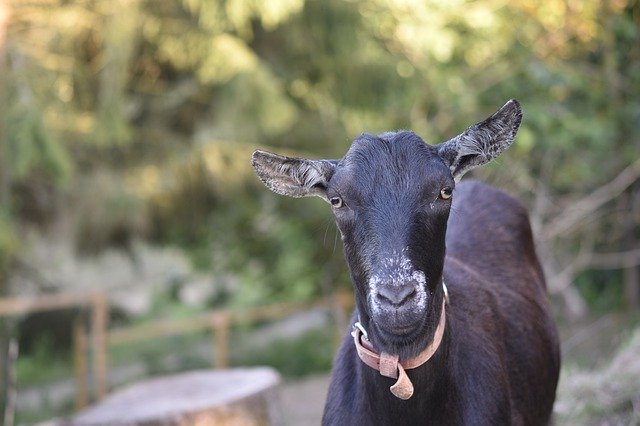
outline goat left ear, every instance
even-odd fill
[[[498,156],[512,144],[520,125],[522,118],[522,110],[518,100],[512,99],[490,117],[470,127],[463,133],[446,142],[437,145],[438,153],[449,167],[456,182],[469,170],[492,160]]]
[[[261,180],[269,189],[278,194],[293,197],[318,196],[327,201],[326,190],[329,181],[334,173],[338,160],[310,160],[301,158],[287,157],[259,150],[252,154],[252,164],[256,173]]]

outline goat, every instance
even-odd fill
[[[517,100],[510,100],[497,112],[448,141],[431,146],[411,131],[359,135],[341,160],[314,160],[286,157],[262,151],[253,153],[252,164],[261,181],[275,193],[294,197],[319,196],[330,204],[341,236],[355,294],[355,310],[351,320],[352,334],[347,333],[335,358],[323,419],[325,425],[420,424],[467,425],[538,425],[550,422],[560,367],[559,341],[549,307],[543,272],[535,252],[531,228],[525,208],[510,195],[477,181],[459,182],[464,173],[495,158],[512,144],[522,119],[522,110]]]

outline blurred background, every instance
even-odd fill
[[[514,146],[497,161],[473,174],[518,196],[528,206],[555,313],[561,328],[565,361],[557,412],[558,424],[639,424],[640,416],[640,6],[639,0],[484,0],[480,1],[394,0],[6,0],[0,3],[0,298],[106,294],[107,330],[149,326],[173,320],[187,322],[214,310],[233,311],[313,302],[351,288],[337,231],[322,200],[292,200],[269,193],[252,174],[249,157],[255,148],[315,158],[340,158],[358,133],[410,128],[431,143],[442,142],[489,115],[512,97],[521,101],[526,115]],[[88,303],[31,312],[6,308],[1,314],[2,395],[17,394],[16,422],[25,424],[74,412],[74,391],[67,389],[75,371],[72,329],[95,320]],[[228,365],[275,365],[288,381],[327,375],[334,349],[334,324],[345,320],[331,308],[277,321],[263,320],[231,327]],[[196,330],[150,340],[107,339],[107,389],[148,376],[211,366],[210,331]]]

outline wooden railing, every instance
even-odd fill
[[[61,294],[24,298],[10,298],[0,299],[0,316],[16,316],[45,311],[68,309],[87,309],[90,313],[89,329],[87,329],[86,316],[79,315],[73,323],[73,350],[76,390],[75,405],[77,409],[87,406],[91,398],[98,400],[103,398],[107,390],[108,347],[129,344],[135,342],[210,330],[214,347],[212,363],[213,368],[225,368],[229,366],[229,342],[230,328],[239,324],[251,324],[262,321],[277,320],[297,313],[316,308],[325,308],[330,310],[335,319],[337,338],[341,337],[346,321],[345,313],[353,304],[352,294],[336,293],[328,297],[309,303],[285,303],[240,310],[217,309],[189,318],[157,321],[149,324],[109,329],[109,308],[106,296],[102,292],[90,294]],[[90,373],[92,378],[92,390],[88,389]]]
[[[75,404],[77,408],[85,407],[89,401],[88,382],[89,368],[91,368],[93,379],[93,394],[95,399],[102,399],[106,393],[107,355],[108,305],[107,298],[102,292],[80,294],[53,294],[34,297],[8,298],[0,298],[0,316],[14,316],[25,315],[37,312],[70,309],[88,309],[90,313],[90,332],[88,334],[84,316],[80,315],[76,318],[73,325],[74,369],[76,380],[76,393]],[[90,366],[88,359],[87,350],[91,346],[92,357]]]

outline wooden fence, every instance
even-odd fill
[[[88,383],[89,369],[91,367],[93,387],[93,395],[96,400],[102,399],[106,393],[107,355],[107,338],[109,314],[107,298],[103,293],[96,292],[81,294],[55,294],[33,297],[11,298],[0,298],[0,316],[13,316],[26,315],[37,312],[70,309],[88,310],[90,314],[90,333],[87,333],[87,327],[85,323],[85,316],[79,314],[73,325],[73,341],[74,369],[76,380],[76,409],[86,406],[89,401]],[[88,348],[91,348],[91,366],[88,360]]]
[[[230,328],[239,324],[251,324],[262,321],[277,320],[297,313],[316,308],[328,308],[334,317],[336,325],[336,338],[340,338],[346,324],[345,312],[353,305],[353,295],[341,292],[310,303],[286,303],[241,310],[217,309],[189,318],[157,321],[149,324],[109,329],[109,307],[107,297],[102,293],[45,295],[36,297],[14,298],[0,298],[0,316],[16,316],[45,311],[68,309],[89,310],[89,328],[87,328],[86,315],[78,315],[73,324],[73,350],[76,390],[75,405],[78,410],[89,403],[90,399],[101,400],[107,392],[107,383],[108,347],[127,344],[140,341],[210,330],[214,347],[212,363],[213,368],[225,368],[229,366],[229,342]]]

